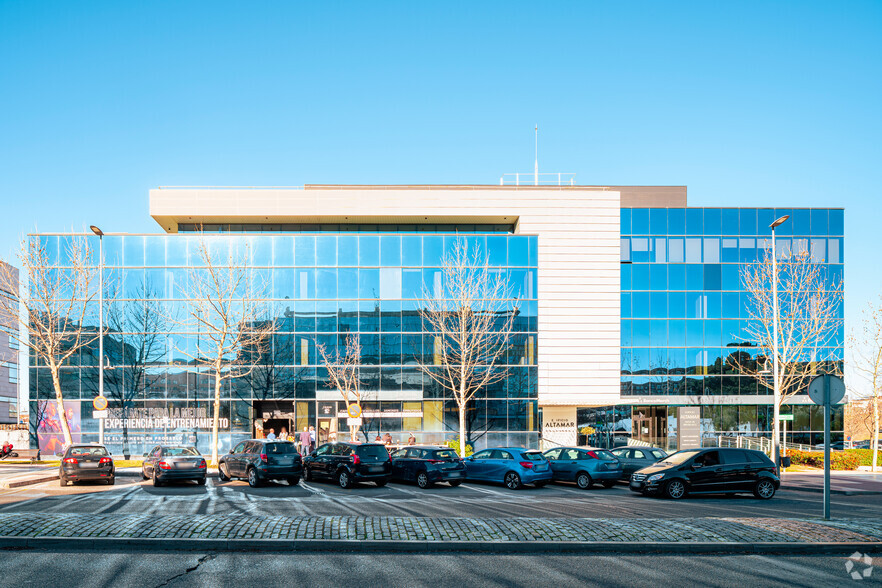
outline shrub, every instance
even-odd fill
[[[861,457],[855,453],[863,450],[848,450],[844,451],[831,451],[831,462],[830,466],[832,470],[855,470],[861,463]],[[787,456],[791,458],[792,465],[801,465],[822,468],[824,467],[824,453],[821,451],[808,451],[788,450]]]
[[[458,438],[446,441],[445,445],[453,449],[462,457],[468,457],[474,453],[472,445],[467,443],[465,453],[464,455],[460,453],[459,448],[459,442]]]

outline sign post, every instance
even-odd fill
[[[781,450],[782,455],[786,458],[787,454],[787,449],[786,445],[787,439],[787,421],[793,421],[793,413],[789,414],[779,414],[779,421],[781,421],[783,425],[783,441],[781,444],[782,452]],[[783,472],[783,466],[779,474]]]
[[[808,392],[809,396],[814,403],[823,406],[824,412],[824,520],[830,520],[830,433],[831,405],[841,401],[845,393],[845,386],[841,378],[831,375],[821,375],[811,379]]]
[[[97,418],[99,422],[99,443],[103,445],[104,441],[104,431],[105,419],[107,415],[108,400],[101,392],[99,395],[93,398],[93,418]]]

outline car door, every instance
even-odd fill
[[[487,479],[492,481],[503,482],[505,473],[511,470],[515,470],[515,461],[513,456],[510,452],[503,450],[494,450],[488,462]]]
[[[493,450],[483,450],[476,453],[469,458],[465,460],[467,471],[467,475],[469,479],[482,480],[488,479],[487,474],[489,467]]]
[[[144,464],[144,468],[145,472],[148,477],[152,476],[156,464],[161,457],[161,448],[157,446],[150,450],[150,451],[145,458]]]
[[[548,461],[552,471],[553,476],[555,480],[560,479],[558,460],[562,450],[561,448],[556,448],[543,453]]]
[[[562,480],[571,481],[575,480],[575,476],[580,467],[580,459],[588,459],[588,455],[580,455],[579,451],[572,448],[564,448],[558,461],[559,465],[559,470]]]
[[[653,462],[649,457],[648,450],[632,448],[629,452],[629,466],[630,470],[629,474],[652,464]]]
[[[623,476],[629,478],[630,476],[637,468],[633,467],[629,458],[631,450],[627,448],[621,448],[612,450],[613,455],[618,459],[622,466],[623,470]]]
[[[310,472],[317,476],[328,476],[328,463],[329,455],[332,445],[330,444],[324,444],[315,451],[310,466]]]
[[[711,492],[720,491],[721,473],[722,467],[718,450],[710,450],[704,452],[693,458],[690,468],[686,473],[686,477],[689,482],[690,487],[690,491],[699,492]]]
[[[407,464],[407,449],[399,449],[391,454],[392,466],[392,477],[399,480],[403,480],[405,479]]]
[[[721,484],[724,490],[731,491],[743,491],[753,489],[750,480],[751,475],[749,471],[752,467],[745,451],[741,449],[721,449],[720,453],[723,464],[721,469],[722,479]]]
[[[236,477],[243,475],[241,467],[241,456],[245,449],[247,442],[243,441],[235,446],[231,453],[226,457],[225,462],[227,466],[227,469],[230,475]]]

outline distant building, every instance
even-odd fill
[[[18,424],[19,354],[19,346],[12,333],[18,331],[18,325],[11,321],[4,321],[0,318],[0,424]],[[8,297],[14,300],[19,296],[17,291],[8,291],[0,289],[0,296]],[[17,276],[19,270],[12,268]],[[11,267],[4,263],[0,262],[5,267]]]

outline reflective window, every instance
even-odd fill
[[[379,266],[379,237],[363,235],[359,237],[359,266]]]

